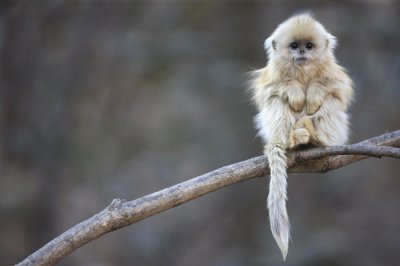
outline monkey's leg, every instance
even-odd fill
[[[328,95],[318,111],[313,117],[313,123],[315,130],[315,134],[311,136],[311,142],[315,145],[321,146],[325,146],[342,145],[347,141],[348,137],[348,117],[347,113],[343,109],[343,105],[338,98]]]
[[[257,128],[259,128],[259,134],[263,139],[266,144],[271,143],[278,144],[285,148],[289,147],[289,142],[290,131],[295,123],[296,120],[294,112],[287,103],[278,98],[275,98],[257,115],[255,119]]]

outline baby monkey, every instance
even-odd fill
[[[303,144],[310,144],[316,146],[328,146],[344,144],[348,138],[348,117],[347,110],[353,97],[352,82],[342,67],[337,64],[333,51],[336,45],[336,38],[309,14],[300,14],[290,18],[278,26],[271,36],[266,39],[265,46],[268,57],[268,62],[266,67],[253,72],[254,77],[251,82],[252,99],[257,107],[258,113],[255,118],[256,127],[265,144],[263,153],[268,156],[270,171],[270,178],[269,193],[267,203],[272,233],[285,259],[287,254],[290,235],[289,221],[286,209],[287,191],[287,165],[286,150],[295,148]]]

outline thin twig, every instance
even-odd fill
[[[151,216],[219,189],[239,182],[269,174],[268,161],[263,155],[254,158],[224,167],[162,190],[131,201],[116,199],[104,210],[88,219],[78,224],[62,234],[28,257],[17,265],[51,265],[59,261],[70,253],[87,243],[107,233],[137,222]],[[370,157],[380,157],[384,156],[398,158],[400,157],[400,129],[356,144],[341,146],[320,148],[298,151],[292,151],[288,153],[288,160],[289,172],[324,172],[336,169],[360,160]]]

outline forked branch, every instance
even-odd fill
[[[216,170],[154,193],[142,197],[132,201],[127,201],[115,198],[107,208],[95,215],[71,228],[32,254],[17,265],[52,265],[83,245],[107,233],[124,227],[171,208],[227,186],[256,177],[261,177],[269,174],[268,161],[263,155],[251,159],[220,168]],[[356,144],[304,150],[300,151],[292,151],[288,153],[288,171],[294,173],[327,172],[369,157],[387,157],[400,158],[400,129]]]

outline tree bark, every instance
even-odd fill
[[[83,245],[107,233],[124,227],[171,208],[227,186],[256,177],[261,177],[269,174],[268,161],[266,157],[260,156],[251,159],[223,167],[181,183],[132,201],[127,201],[120,199],[114,199],[111,204],[99,213],[71,228],[32,254],[17,265],[52,265]],[[387,157],[400,158],[400,129],[356,144],[339,146],[314,148],[305,150],[288,151],[288,172],[293,173],[327,172],[370,157]]]

